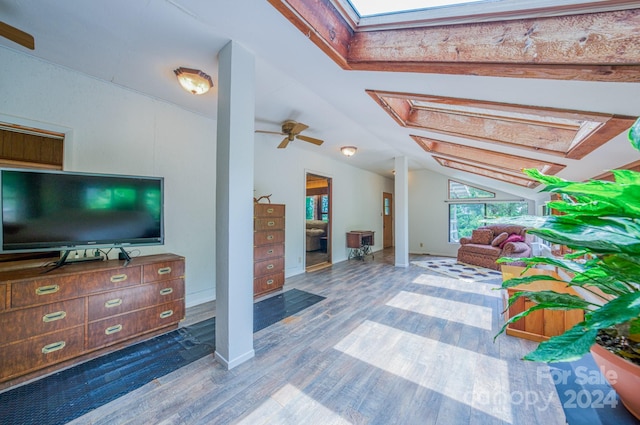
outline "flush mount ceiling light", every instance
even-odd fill
[[[213,87],[213,83],[210,76],[200,70],[180,67],[174,71],[181,86],[186,90],[193,94],[197,95],[206,93],[209,89]]]
[[[353,146],[344,146],[340,149],[342,153],[342,154],[348,157],[349,157],[353,156],[356,152],[357,151],[357,147]]]

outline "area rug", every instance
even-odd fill
[[[215,348],[215,317],[192,325],[178,329],[92,360],[0,394],[0,424],[41,425],[61,425],[73,420],[150,382],[214,352]],[[261,330],[324,299],[320,296],[296,289],[292,289],[254,304],[254,332]]]
[[[440,274],[456,279],[470,282],[490,280],[492,279],[501,278],[502,275],[500,271],[490,269],[458,262],[455,258],[450,258],[446,259],[442,259],[421,261],[412,261],[411,263]]]

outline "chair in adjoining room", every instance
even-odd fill
[[[530,257],[532,252],[532,247],[526,236],[526,227],[517,225],[507,224],[490,224],[492,225],[483,226],[473,230],[471,237],[464,237],[460,239],[460,248],[458,249],[457,258],[458,262],[480,266],[496,270],[500,270],[500,264],[495,263],[497,259],[502,257],[523,258]],[[523,265],[523,263],[515,261],[509,264],[518,265]]]

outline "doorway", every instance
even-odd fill
[[[306,173],[305,221],[305,265],[306,271],[314,271],[331,265],[331,213],[332,207],[331,196],[332,178],[310,173]]]
[[[383,192],[383,248],[388,248],[393,246],[393,196],[391,193]]]

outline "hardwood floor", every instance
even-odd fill
[[[492,291],[494,285],[483,282],[463,282],[437,275],[414,265],[407,268],[394,268],[393,250],[375,253],[375,260],[341,262],[326,269],[286,279],[285,289],[296,288],[323,295],[326,299],[293,316],[256,333],[254,338],[255,358],[227,372],[211,355],[157,380],[76,420],[72,424],[363,424],[565,424],[565,417],[551,380],[542,378],[548,370],[548,366],[519,360],[535,343],[504,335],[493,342],[493,337],[502,324],[500,291]],[[202,320],[216,312],[213,303],[188,309],[185,325]]]

